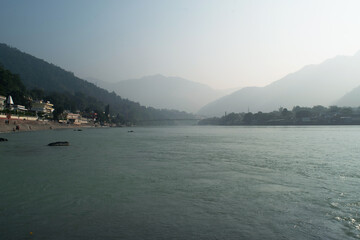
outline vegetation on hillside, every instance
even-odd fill
[[[11,72],[5,69],[0,65],[0,95],[7,97],[7,96],[11,95],[14,101],[21,105],[28,105],[28,102],[25,97],[26,95],[26,89],[22,82],[21,81],[19,75],[12,74]]]
[[[102,109],[102,113],[107,105],[109,105],[109,114],[125,121],[134,123],[154,120],[159,119],[187,119],[195,117],[191,114],[174,110],[161,110],[149,107],[142,106],[138,103],[122,98],[111,91],[111,93],[77,77],[72,73],[64,70],[54,65],[10,47],[5,44],[0,44],[0,63],[7,69],[14,73],[18,74],[26,87],[31,91],[42,91],[44,98],[53,102],[56,108],[60,108],[83,111],[93,109]]]
[[[85,94],[81,92],[76,92],[73,94],[69,92],[45,92],[44,90],[36,88],[28,91],[20,79],[19,75],[14,74],[0,66],[0,95],[7,96],[12,95],[15,105],[25,105],[29,110],[31,107],[31,100],[39,100],[50,101],[54,106],[53,118],[57,120],[62,117],[62,113],[66,110],[73,112],[81,112],[82,115],[90,117],[95,112],[99,122],[110,122],[118,124],[134,123],[149,124],[154,124],[154,122],[146,122],[147,119],[172,119],[183,118],[185,114],[188,119],[190,114],[175,111],[165,110],[160,110],[152,108],[145,108],[136,103],[125,100],[122,106],[127,109],[128,115],[123,115],[119,113],[111,115],[111,104],[105,104],[94,97]],[[27,111],[26,115],[33,115],[35,114]],[[160,124],[169,123],[161,120]],[[20,112],[19,114],[23,115],[26,113]],[[12,112],[8,110],[3,110],[6,112]],[[133,106],[139,107],[134,109]],[[129,102],[132,104],[125,104]]]

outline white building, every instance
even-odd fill
[[[43,113],[46,114],[50,114],[54,111],[53,104],[52,105],[49,101],[45,102],[41,100],[40,101],[36,101],[32,103],[32,105],[31,110],[37,112]]]
[[[14,105],[13,109],[17,111],[23,111],[23,112],[28,110],[24,107],[26,106],[20,105]]]
[[[68,113],[67,116],[67,122],[73,124],[78,124],[76,125],[84,124],[88,123],[88,120],[85,118],[81,117],[81,115],[79,114],[72,113]]]

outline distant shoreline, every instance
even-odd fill
[[[70,124],[62,124],[57,122],[51,121],[41,121],[19,120],[10,120],[8,124],[6,124],[4,119],[0,120],[0,134],[3,133],[18,132],[39,131],[45,130],[60,129],[67,129],[82,128],[95,127],[95,125],[91,124],[76,125]]]
[[[360,123],[311,123],[305,124],[296,123],[292,124],[199,124],[196,126],[222,126],[226,127],[243,126],[249,126],[247,127],[255,126],[253,127],[262,126],[271,126],[278,127],[297,126],[360,126]]]

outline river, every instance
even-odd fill
[[[2,134],[9,142],[0,142],[0,239],[360,239],[360,127],[355,126],[225,127],[189,126],[185,127],[149,127],[86,129],[82,131],[62,130]],[[48,142],[69,141],[69,147],[47,147]]]

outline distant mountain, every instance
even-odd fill
[[[321,105],[328,106],[334,103],[352,89],[360,84],[360,52],[352,56],[338,56],[317,65],[309,65],[294,73],[288,75],[283,78],[264,87],[247,87],[233,93],[215,101],[203,107],[198,113],[207,116],[220,116],[227,112],[247,112],[248,108],[252,112],[256,112],[260,111],[267,112],[276,110],[280,107],[292,108],[297,105],[302,106],[309,106]]]
[[[54,92],[65,93],[75,95],[82,95],[91,97],[103,103],[104,105],[109,104],[110,106],[110,112],[113,114],[119,114],[124,118],[130,121],[136,122],[136,121],[160,119],[176,119],[193,118],[193,115],[184,112],[165,110],[160,110],[149,107],[142,106],[138,103],[122,98],[113,92],[111,93],[88,82],[77,77],[72,73],[64,70],[59,67],[37,58],[26,53],[22,52],[15,48],[10,47],[5,44],[0,44],[0,64],[6,69],[10,70],[11,72],[19,75],[26,88],[30,90],[36,88],[44,90],[46,92]]]
[[[356,107],[360,107],[360,84],[359,86],[355,88],[348,93],[346,94],[341,98],[337,101],[336,100],[335,105],[339,106]]]
[[[215,100],[229,93],[229,91],[223,90],[215,90],[206,85],[184,79],[177,77],[167,77],[160,75],[152,75],[154,76],[149,76],[138,79],[127,80],[114,83],[105,82],[97,79],[89,78],[88,80],[95,83],[97,85],[110,91],[113,91],[123,97],[138,102],[143,105],[156,107],[157,108],[174,109],[191,112],[196,112],[206,104]]]

